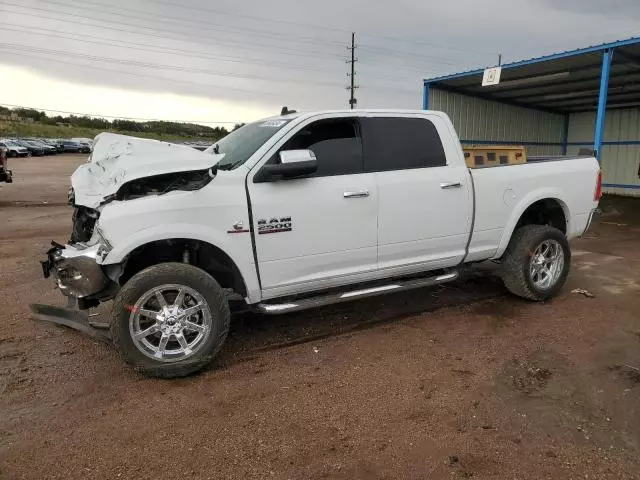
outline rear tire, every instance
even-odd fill
[[[533,301],[544,301],[556,296],[566,281],[570,267],[571,257],[571,251],[566,236],[559,230],[553,227],[545,225],[526,225],[515,231],[502,260],[502,278],[507,290],[516,295]]]
[[[148,268],[133,276],[121,289],[114,301],[110,330],[114,344],[124,359],[138,371],[149,376],[167,378],[183,377],[198,371],[210,364],[222,346],[228,334],[230,322],[230,313],[226,296],[217,281],[204,271],[191,265],[179,263],[163,263]],[[195,313],[186,313],[186,309],[195,310]],[[140,336],[144,332],[152,332],[144,336]]]

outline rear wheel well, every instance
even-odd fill
[[[558,229],[565,235],[567,232],[567,219],[563,208],[560,202],[555,199],[547,198],[536,202],[532,204],[524,211],[515,227],[514,231],[516,231],[521,227],[527,225],[548,225]]]
[[[200,268],[215,278],[222,288],[231,289],[244,297],[247,293],[246,286],[238,268],[228,255],[218,248],[206,242],[189,239],[168,239],[149,243],[138,247],[128,255],[123,272],[118,281],[122,286],[137,273],[148,267],[161,263],[174,262],[186,263]]]

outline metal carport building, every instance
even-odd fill
[[[470,71],[424,80],[423,109],[441,110],[449,114],[464,144],[473,145],[494,144],[526,146],[530,155],[545,155],[576,154],[583,149],[594,149],[603,169],[605,192],[626,195],[640,196],[640,37],[623,40],[502,65],[500,84],[482,87],[483,69]]]

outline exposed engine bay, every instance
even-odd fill
[[[169,192],[178,190],[185,191],[193,191],[201,189],[205,186],[215,177],[215,173],[210,169],[162,174],[153,176],[140,178],[126,183],[113,195],[104,199],[104,203],[114,200],[122,201],[134,199],[151,195],[161,195]]]
[[[83,206],[76,206],[72,218],[73,226],[69,242],[71,244],[82,242],[88,242],[92,237],[96,221],[99,217],[99,211]]]
[[[215,177],[215,168],[201,170],[162,174],[148,177],[139,178],[123,184],[116,193],[105,198],[101,206],[114,201],[125,201],[155,195],[162,195],[174,191],[194,191],[203,188]],[[73,226],[70,243],[88,242],[92,237],[95,225],[100,215],[100,210],[79,205],[75,205],[75,201],[73,189],[71,189],[69,195],[69,203],[75,207],[73,215]]]

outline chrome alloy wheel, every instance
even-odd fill
[[[140,297],[134,306],[128,307],[131,313],[129,323],[130,335],[136,347],[145,355],[155,360],[165,362],[174,362],[186,359],[195,354],[206,342],[211,332],[212,326],[211,312],[203,296],[193,289],[184,285],[168,284],[153,288]]]
[[[564,252],[560,243],[553,239],[549,239],[542,242],[536,249],[531,257],[529,273],[532,282],[538,289],[549,289],[554,285],[561,275],[564,267]]]

